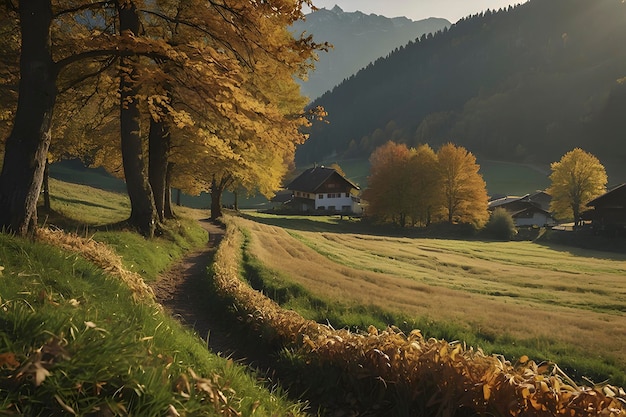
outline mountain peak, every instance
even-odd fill
[[[328,52],[320,54],[315,71],[309,74],[308,82],[301,84],[302,92],[313,99],[318,97],[371,63],[427,33],[432,33],[450,26],[450,22],[444,19],[427,20],[415,22],[405,17],[388,18],[384,16],[373,14],[367,15],[360,11],[346,12],[336,4],[332,9],[321,8],[307,15],[306,19],[294,23],[291,30],[298,35],[302,33],[312,34],[316,42],[327,41],[335,47]]]

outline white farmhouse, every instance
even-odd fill
[[[362,210],[360,204],[360,199],[358,195],[360,188],[355,184],[334,169],[322,166],[316,166],[305,171],[285,187],[291,192],[291,204],[294,209],[301,212],[317,212],[332,213],[361,214]]]

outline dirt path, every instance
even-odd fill
[[[207,303],[206,291],[209,287],[207,269],[225,233],[224,225],[203,218],[199,223],[209,234],[209,240],[206,246],[189,254],[160,275],[158,280],[152,286],[157,301],[175,318],[192,329],[207,342],[208,348],[214,353],[231,359],[254,370],[259,378],[264,378],[272,390],[291,379],[281,377],[279,370],[275,369],[275,352],[260,342],[259,335],[250,332],[246,326],[233,322],[233,317],[225,316],[222,308],[212,308]],[[305,401],[315,410],[320,404],[319,400],[308,399],[303,397],[299,398],[294,397],[293,401]]]
[[[232,349],[236,344],[224,323],[224,318],[207,307],[207,298],[204,293],[207,287],[207,269],[211,262],[212,256],[224,235],[224,226],[208,219],[203,219],[198,221],[209,234],[209,239],[206,246],[189,254],[160,275],[158,279],[152,286],[157,301],[174,317],[197,332],[207,343],[209,348],[215,353],[242,361],[246,361],[241,353]]]

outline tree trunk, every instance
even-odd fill
[[[124,171],[128,194],[131,204],[131,214],[128,222],[146,237],[153,237],[157,222],[157,218],[152,191],[145,173],[145,166],[141,139],[140,114],[137,102],[138,87],[135,82],[135,72],[136,58],[122,58],[121,63],[122,70],[120,76],[121,114],[120,118],[121,134],[121,148]],[[120,33],[127,31],[137,34],[139,29],[139,20],[134,2],[127,2],[118,6],[120,25]]]
[[[170,145],[170,134],[167,122],[163,121],[155,121],[152,117],[150,121],[149,144],[149,180],[153,194],[157,214],[160,221],[163,221],[166,217],[165,213],[166,197],[166,179],[168,163],[168,156]]]
[[[4,159],[0,180],[0,229],[25,236],[32,232],[37,222],[36,208],[43,180],[46,159],[51,138],[50,130],[53,110],[57,94],[56,85],[56,70],[51,53],[50,27],[52,19],[51,5],[49,0],[19,1],[20,27],[22,40],[20,62],[20,75],[19,94],[17,110],[12,131],[6,141]]]
[[[172,201],[171,182],[171,178],[173,170],[175,164],[171,162],[167,164],[165,186],[165,201],[164,214],[166,219],[175,219],[176,216],[173,210]]]
[[[211,196],[211,220],[215,220],[221,217],[223,213],[222,212],[222,205],[221,201],[223,192],[223,188],[216,186],[212,186],[210,194]]]
[[[233,178],[229,175],[227,175],[218,180],[213,176],[210,193],[211,197],[211,219],[215,220],[222,216],[222,196],[224,191],[233,183]]]
[[[44,205],[44,209],[48,212],[52,211],[51,210],[50,192],[49,187],[49,162],[47,158],[46,157],[43,179],[43,189]]]
[[[210,193],[211,199],[211,219],[216,220],[222,216],[222,205],[221,201],[223,192],[225,188],[224,181],[218,182],[214,176],[211,185]]]

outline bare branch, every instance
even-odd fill
[[[52,18],[56,19],[64,15],[77,13],[82,11],[89,10],[108,9],[112,8],[112,3],[109,1],[101,1],[103,2],[90,3],[81,5],[74,8],[66,9],[60,11],[54,14]],[[5,1],[11,1],[7,0]]]

